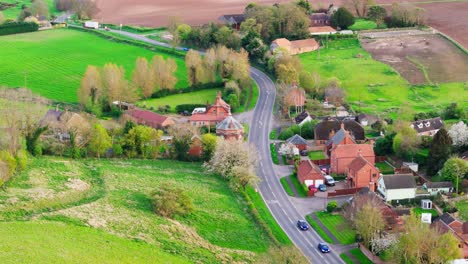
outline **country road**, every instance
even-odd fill
[[[274,82],[264,73],[254,67],[250,67],[251,76],[258,85],[260,92],[259,97],[253,115],[248,138],[250,142],[254,144],[259,152],[260,162],[257,173],[261,180],[259,187],[260,192],[271,213],[288,236],[292,241],[308,259],[312,263],[324,263],[335,264],[343,262],[334,250],[334,246],[331,244],[332,252],[327,254],[321,253],[317,248],[318,243],[323,241],[316,232],[312,229],[308,231],[300,231],[296,226],[297,219],[304,219],[305,216],[300,214],[293,204],[284,190],[275,172],[270,154],[269,143],[269,135],[273,113],[273,108],[276,94]],[[152,44],[166,47],[170,47],[168,44],[156,41],[143,36],[127,32],[115,30],[110,30],[110,32],[118,33],[134,39]],[[183,50],[179,46],[177,50]]]

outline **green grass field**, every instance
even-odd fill
[[[207,103],[212,104],[216,97],[217,91],[223,90],[223,88],[216,88],[210,89],[197,91],[188,93],[177,94],[159,98],[153,98],[145,100],[139,102],[138,105],[142,106],[146,106],[146,108],[152,107],[156,110],[160,106],[170,105],[171,107],[170,111],[175,113],[175,109],[177,105],[186,104],[205,104]]]
[[[373,264],[373,262],[368,259],[361,251],[359,248],[353,248],[355,249],[351,249],[350,252],[359,262],[361,264]]]
[[[308,153],[308,156],[310,160],[319,160],[326,159],[326,157],[323,152],[324,151],[312,151]]]
[[[0,250],[2,253],[2,263],[58,263],[153,263],[156,258],[159,263],[190,263],[189,259],[167,254],[157,247],[147,243],[134,241],[109,234],[97,229],[54,222],[37,221],[35,222],[0,222]]]
[[[2,11],[1,11],[6,19],[16,19],[20,13],[22,9],[21,8],[24,3],[27,7],[30,7],[32,1],[28,0],[3,0],[0,2],[9,3],[18,3],[16,7],[7,9]],[[55,9],[54,4],[54,0],[45,0],[49,7],[49,14],[52,15],[56,15],[60,13]]]
[[[394,169],[388,163],[384,162],[378,162],[380,163],[375,163],[375,165],[380,171],[380,173],[385,174],[392,174],[394,173]]]
[[[464,220],[464,221],[468,221],[468,200],[464,200],[456,203],[456,208],[458,209],[460,216],[460,218]]]
[[[373,21],[365,19],[356,19],[354,24],[353,25],[349,27],[349,29],[354,31],[365,30],[377,29],[378,28],[376,23]],[[384,24],[379,28],[386,28],[386,25]]]
[[[76,102],[78,97],[76,91],[79,87],[82,77],[88,65],[103,66],[107,63],[115,63],[124,67],[128,78],[130,78],[137,57],[145,57],[150,60],[156,53],[146,49],[130,45],[112,42],[88,33],[66,29],[53,30],[5,36],[0,37],[0,56],[2,60],[0,67],[0,85],[5,85],[11,87],[23,87],[26,81],[26,87],[43,96],[57,101]],[[178,68],[176,73],[178,80],[175,88],[182,88],[188,86],[185,64],[184,60],[178,57],[172,57],[176,61]],[[168,54],[159,54],[166,58]]]
[[[158,248],[163,251],[194,262],[213,263],[223,259],[227,262],[240,261],[251,261],[253,256],[267,251],[272,242],[263,228],[256,223],[243,196],[232,191],[226,181],[220,177],[205,172],[199,163],[186,163],[169,160],[84,160],[80,161],[57,158],[39,158],[33,159],[29,169],[23,172],[8,183],[7,190],[0,193],[0,221],[26,221],[26,223],[37,224],[39,220],[55,221],[67,225],[88,225],[106,233],[112,234],[126,239],[128,244],[131,240],[138,240],[150,248]],[[171,220],[157,216],[153,211],[149,194],[163,182],[167,182],[184,189],[193,200],[195,211],[189,215]],[[35,254],[36,248],[14,247],[10,250],[22,252],[26,255]],[[15,235],[8,237],[2,236],[3,241],[13,240]],[[256,210],[266,211],[259,202]],[[80,240],[78,236],[65,239]],[[58,240],[57,244],[69,242]],[[282,241],[282,235],[275,230]],[[274,222],[267,225],[275,227]]]
[[[395,71],[390,66],[372,59],[369,53],[364,50],[357,39],[343,39],[322,43],[323,47],[318,51],[304,53],[299,56],[305,70],[317,72],[321,75],[323,81],[335,77],[339,80],[346,93],[346,100],[354,110],[360,110],[367,113],[387,114],[392,117],[396,117],[396,113],[403,103],[407,103],[417,112],[441,109],[453,101],[463,106],[468,106],[468,94],[465,90],[463,83],[442,83],[439,87],[423,86],[412,86]]]
[[[352,244],[356,242],[355,238],[356,234],[354,230],[349,225],[346,219],[341,215],[336,215],[325,212],[318,212],[315,213],[318,218],[330,231],[338,240],[342,244],[346,245],[348,244]]]

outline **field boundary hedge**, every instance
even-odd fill
[[[39,27],[39,25],[35,23],[31,22],[6,22],[8,23],[0,24],[0,36],[4,35],[8,35],[21,33],[32,32],[38,31]]]
[[[441,32],[437,31],[437,34],[449,41],[462,51],[464,53],[468,55],[468,50],[466,49],[459,43],[458,42],[447,35]]]

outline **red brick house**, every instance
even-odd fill
[[[285,141],[288,143],[290,143],[296,146],[300,151],[302,150],[306,150],[307,148],[307,141],[299,135],[296,134],[290,138]]]
[[[302,160],[299,165],[297,170],[297,174],[298,180],[301,184],[304,184],[308,186],[313,185],[317,186],[324,183],[325,179],[319,167],[315,164],[310,161],[312,160]]]
[[[330,157],[330,152],[332,148],[338,145],[341,145],[356,144],[355,140],[351,137],[351,135],[349,131],[345,130],[344,125],[344,123],[341,123],[341,129],[336,132],[333,129],[330,133],[331,138],[327,141],[325,149],[325,154]]]
[[[375,156],[373,146],[369,144],[352,144],[348,145],[338,145],[331,149],[330,162],[330,172],[338,174],[343,174],[347,173],[349,167],[352,161],[356,159],[357,157],[361,156],[365,159],[371,164],[374,165],[375,163]]]
[[[445,213],[437,219],[435,219],[432,225],[440,229],[442,233],[450,232],[459,240],[458,246],[462,254],[463,258],[468,259],[468,222],[461,222],[460,220],[456,219],[449,214]]]
[[[243,139],[244,135],[244,128],[237,120],[233,118],[231,114],[229,114],[229,116],[225,118],[222,122],[218,123],[216,127],[216,135],[219,136],[223,137],[225,139],[237,139],[235,140]]]
[[[189,156],[194,157],[201,157],[201,156],[203,152],[203,144],[201,138],[198,136],[196,135],[191,138],[191,143],[190,148],[188,152]]]
[[[353,160],[348,167],[347,176],[348,183],[350,188],[356,188],[369,187],[370,190],[374,192],[377,188],[378,178],[379,180],[380,171],[371,163],[366,159],[361,156],[359,156]]]
[[[162,129],[175,124],[172,118],[168,117],[149,111],[138,109],[131,109],[124,112],[123,117],[124,120],[130,120],[138,124],[152,127],[156,129]]]
[[[207,106],[206,112],[200,113],[196,113],[191,116],[189,122],[194,126],[202,126],[215,125],[222,121],[231,114],[230,109],[230,105],[225,102],[221,97],[221,92],[218,92],[214,104]]]
[[[349,132],[350,137],[357,143],[363,143],[365,140],[365,135],[364,128],[358,123],[354,120],[346,120],[340,121],[334,118],[329,117],[323,120],[316,125],[314,129],[314,138],[316,146],[321,146],[326,145],[329,139],[333,137],[341,128],[344,123],[344,129]]]

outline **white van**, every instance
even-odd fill
[[[326,184],[330,186],[335,186],[335,181],[332,176],[328,175],[326,175],[324,176]]]

